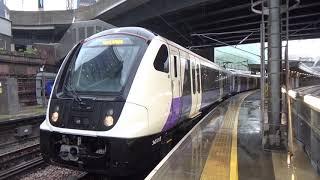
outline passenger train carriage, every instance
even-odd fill
[[[57,75],[49,103],[46,119],[40,126],[40,139],[41,151],[45,160],[49,163],[92,172],[114,175],[122,175],[134,173],[146,168],[153,160],[158,160],[164,148],[170,141],[169,134],[174,136],[174,129],[184,122],[190,121],[197,116],[206,108],[229,95],[258,87],[258,78],[251,75],[228,71],[200,56],[170,41],[143,28],[129,27],[107,30],[94,35],[81,42],[72,49],[65,59]]]

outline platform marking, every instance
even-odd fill
[[[195,129],[199,127],[201,123],[207,119],[207,117],[211,115],[212,113],[212,112],[216,111],[217,107],[214,107],[211,111],[202,118],[189,132],[178,142],[175,146],[160,162],[149,174],[144,180],[151,180],[157,172],[167,161],[172,155],[181,145],[182,143],[186,141],[186,140],[191,134],[191,133],[195,131]]]
[[[237,140],[237,133],[238,119],[241,105],[245,98],[253,92],[249,92],[240,96],[238,100],[232,100],[225,115],[223,123],[214,140],[212,144],[204,167],[201,175],[201,179],[206,180],[204,179],[231,180],[238,180],[238,175]]]

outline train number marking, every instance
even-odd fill
[[[157,138],[152,141],[152,146],[160,142],[161,140],[161,136]]]

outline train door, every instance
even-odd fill
[[[196,88],[197,104],[196,109],[197,113],[199,111],[201,107],[202,95],[201,79],[201,71],[200,64],[200,60],[196,58],[196,86],[197,84]]]
[[[237,76],[237,80],[238,84],[237,91],[238,93],[241,92],[241,77],[239,76]]]
[[[235,91],[235,77],[232,73],[230,76],[231,80],[230,90],[230,94],[233,94]]]
[[[223,74],[225,75],[223,75],[224,81],[224,85],[223,89],[224,93],[224,96],[227,96],[229,94],[230,86],[229,88],[230,84],[230,81],[229,74],[228,74],[224,72]]]
[[[181,111],[181,90],[182,92],[181,83],[181,64],[180,60],[179,51],[177,48],[170,46],[170,72],[172,91],[172,104],[173,112],[177,118],[178,119],[180,119]]]
[[[218,100],[222,100],[223,98],[223,88],[224,86],[223,75],[221,71],[219,71],[219,79],[220,93],[220,99]]]
[[[193,55],[192,57],[190,54],[190,61],[191,69],[190,67],[191,73],[191,97],[192,97],[190,114],[189,117],[195,117],[197,114],[197,103],[198,105],[197,91],[196,74],[196,60]]]
[[[186,52],[182,51],[179,50],[181,65],[181,82],[182,90],[181,94],[182,100],[182,109],[181,116],[188,118],[190,113],[192,103],[192,99],[191,76],[191,63],[189,59],[189,55]]]

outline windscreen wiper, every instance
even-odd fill
[[[72,96],[74,100],[75,100],[80,104],[82,104],[82,100],[79,95],[78,95],[74,89],[70,84],[70,81],[69,83],[64,85],[66,89],[69,93],[71,93]]]

